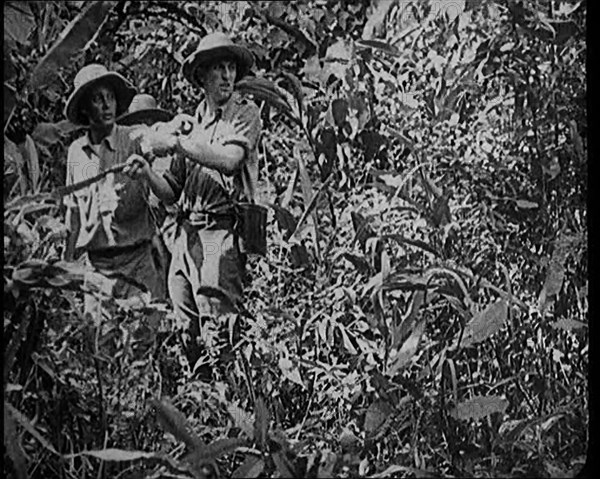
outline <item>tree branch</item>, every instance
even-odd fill
[[[183,24],[202,36],[206,36],[207,32],[206,28],[199,22],[197,18],[186,11],[178,7],[174,4],[170,2],[149,2],[147,10],[142,11],[145,13],[152,13],[155,15],[161,12],[152,12],[148,10],[152,7],[157,7],[165,13],[170,14],[171,18]],[[182,22],[184,18],[187,22]]]

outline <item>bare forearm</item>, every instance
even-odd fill
[[[236,145],[230,145],[208,144],[202,139],[197,139],[192,136],[187,138],[180,138],[176,148],[178,153],[186,157],[207,167],[217,170],[226,175],[232,175],[240,168],[244,155],[244,150],[240,147]]]
[[[154,171],[150,170],[148,174],[148,182],[150,187],[155,195],[162,201],[167,204],[171,204],[177,200],[174,191],[165,179]]]

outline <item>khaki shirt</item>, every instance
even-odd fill
[[[67,224],[70,224],[70,214],[80,214],[80,230],[75,247],[91,251],[114,246],[129,246],[152,238],[154,228],[147,201],[149,189],[147,184],[140,180],[133,180],[123,173],[111,173],[101,180],[66,197],[65,202],[67,209]],[[140,153],[139,143],[130,139],[129,134],[134,127],[115,125],[110,135],[96,145],[92,145],[88,133],[73,142],[68,151],[66,184],[70,185],[92,177],[112,167],[124,163],[133,153]]]
[[[257,145],[261,130],[261,123],[258,107],[252,102],[242,97],[235,91],[228,102],[217,110],[214,115],[208,113],[206,100],[202,101],[196,111],[196,117],[198,122],[191,134],[206,138],[209,144],[237,144],[245,150],[245,156],[240,170],[230,177],[226,175],[185,158],[179,157],[174,159],[164,177],[179,199],[179,206],[184,214],[204,213],[217,214],[225,214],[230,212],[231,200],[237,201],[248,200],[241,174],[246,174],[247,183],[255,190],[258,177]]]

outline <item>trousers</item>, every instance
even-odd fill
[[[245,256],[240,252],[237,235],[233,228],[197,228],[185,223],[180,227],[173,243],[171,263],[168,278],[168,288],[175,312],[179,318],[188,324],[188,339],[185,346],[186,354],[191,367],[196,368],[201,357],[206,357],[207,349],[211,347],[208,330],[215,326],[213,322],[236,313],[243,296],[243,282],[245,267]]]
[[[150,292],[153,297],[161,299],[165,297],[165,288],[157,265],[154,259],[152,243],[148,241],[135,246],[109,250],[101,252],[88,252],[86,261],[90,263],[98,273],[102,274],[101,288],[105,293],[117,298],[128,298],[143,293],[145,289]],[[106,309],[104,303],[91,294],[85,294],[84,299],[84,313],[91,313],[93,317],[100,318]]]

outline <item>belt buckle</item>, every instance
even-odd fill
[[[199,229],[207,229],[215,224],[215,222],[213,218],[208,214],[207,213],[203,213],[198,220],[198,225]]]

